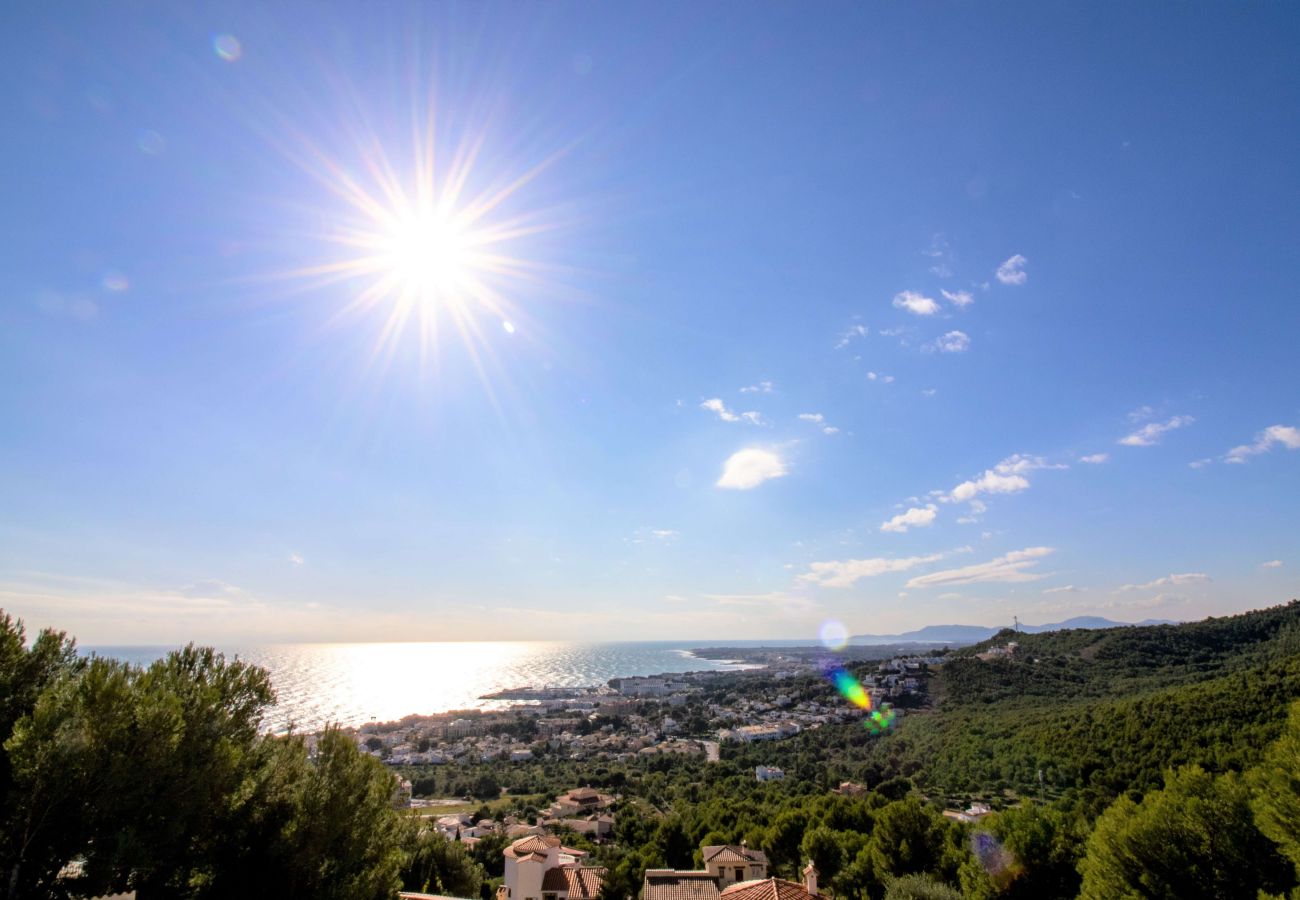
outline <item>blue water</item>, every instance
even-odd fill
[[[550,642],[424,642],[420,643],[290,644],[221,649],[224,654],[267,668],[277,692],[277,703],[264,724],[271,730],[316,730],[331,722],[354,726],[370,721],[390,721],[408,715],[474,708],[489,709],[509,706],[509,702],[482,700],[482,695],[513,687],[599,685],[614,677],[738,668],[736,664],[693,657],[688,651],[702,642],[582,643]],[[172,647],[90,647],[84,651],[140,664],[152,663]]]

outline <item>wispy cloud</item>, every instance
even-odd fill
[[[891,304],[896,308],[904,309],[916,315],[929,316],[936,314],[940,308],[938,303],[933,299],[914,291],[906,290],[895,295]]]
[[[868,381],[878,381],[887,384],[895,381],[895,376],[880,373],[873,371],[868,371],[866,374]]]
[[[977,478],[962,482],[940,498],[946,502],[964,502],[969,501],[981,494],[1005,494],[1016,493],[1030,488],[1030,483],[1024,474],[1041,469],[1065,469],[1065,465],[1048,463],[1043,457],[1015,454],[987,470]]]
[[[295,566],[302,566],[305,562],[303,557],[297,553],[290,553],[288,557],[288,561]]]
[[[1128,421],[1135,424],[1146,420],[1150,418],[1154,415],[1154,409],[1148,405],[1144,405],[1129,412],[1126,416]]]
[[[842,334],[839,340],[835,346],[835,349],[843,349],[856,339],[865,337],[869,334],[869,330],[867,326],[859,324],[855,324]]]
[[[1082,463],[1091,464],[1101,464],[1107,462],[1110,454],[1103,452],[1080,457],[1079,461]]]
[[[1181,574],[1171,574],[1143,584],[1125,584],[1118,588],[1116,592],[1123,592],[1152,589],[1159,587],[1205,583],[1212,580],[1208,574],[1202,573],[1183,573]]]
[[[933,236],[930,247],[922,253],[935,261],[930,268],[930,272],[938,277],[943,278],[951,277],[952,273],[951,263],[952,256],[949,242],[942,233]]]
[[[912,507],[905,512],[894,516],[879,527],[881,532],[905,533],[911,528],[927,527],[933,524],[937,515],[937,506],[933,504],[928,504],[924,507]]]
[[[1260,567],[1267,569],[1275,569],[1283,567],[1284,564],[1282,560],[1275,559],[1261,563]]]
[[[763,393],[765,394],[773,392],[773,382],[769,381],[761,381],[756,384],[740,388],[740,393]]]
[[[832,435],[838,433],[840,429],[827,423],[823,414],[819,413],[802,413],[797,416],[800,420],[818,425],[825,434]]]
[[[947,353],[965,352],[970,346],[970,337],[965,333],[958,330],[952,330],[938,337],[932,342],[923,349]]]
[[[955,306],[959,308],[965,308],[974,303],[973,293],[964,290],[950,291],[941,288],[940,294],[947,300]]]
[[[751,489],[766,481],[787,475],[787,464],[780,454],[772,450],[757,448],[748,448],[736,452],[726,460],[722,474],[716,483],[717,487],[728,489],[745,490]]]
[[[701,409],[715,413],[723,421],[732,423],[741,422],[756,425],[762,425],[767,424],[760,412],[750,411],[737,413],[727,408],[723,401],[719,398],[709,398],[700,403]]]
[[[938,553],[922,556],[895,558],[852,559],[837,561],[821,561],[810,564],[808,572],[798,577],[800,581],[813,583],[825,587],[849,587],[862,578],[874,577],[890,573],[906,571],[920,565],[935,562],[943,558],[944,554]]]
[[[1017,583],[1044,579],[1045,574],[1025,571],[1037,565],[1040,559],[1054,552],[1054,547],[1032,547],[1008,553],[987,562],[928,574],[910,579],[905,586],[909,588],[940,586],[952,586],[979,583]]]
[[[1224,456],[1224,462],[1232,464],[1244,464],[1250,456],[1266,453],[1280,445],[1289,450],[1300,449],[1300,429],[1292,426],[1273,425],[1258,433],[1253,443],[1234,447]]]
[[[1045,589],[1042,594],[1075,593],[1082,591],[1084,589],[1071,585],[1067,585]]]
[[[995,274],[998,281],[1007,285],[1022,285],[1026,283],[1028,276],[1025,270],[1028,261],[1023,255],[1015,254],[1002,263],[997,269]]]
[[[1151,422],[1120,439],[1117,443],[1127,446],[1151,446],[1157,444],[1167,432],[1188,426],[1196,420],[1190,416],[1177,415],[1164,422]]]

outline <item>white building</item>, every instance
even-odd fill
[[[533,835],[517,840],[504,850],[504,882],[498,890],[497,900],[595,900],[601,891],[606,870],[602,867],[582,865],[575,860],[584,854],[562,848],[560,839],[550,836]],[[575,861],[567,862],[562,857]]]

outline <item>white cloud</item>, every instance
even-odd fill
[[[782,457],[774,451],[756,448],[748,448],[736,452],[726,460],[722,474],[716,483],[717,487],[729,489],[746,490],[754,488],[765,481],[787,475],[787,467]]]
[[[932,343],[926,345],[925,350],[935,350],[945,353],[964,352],[970,347],[970,337],[965,333],[955,329],[935,339]]]
[[[945,289],[941,289],[941,295],[951,303],[959,308],[964,308],[970,305],[974,302],[974,298],[971,292],[963,290],[959,290],[951,292]]]
[[[1048,463],[1043,457],[1015,454],[1000,462],[977,478],[960,483],[945,495],[941,492],[937,495],[945,502],[968,502],[981,494],[1004,494],[1015,493],[1028,489],[1030,484],[1023,474],[1040,469],[1065,469],[1065,465]]]
[[[727,408],[723,401],[719,398],[711,398],[700,402],[700,408],[707,411],[714,412],[722,421],[734,423],[741,422],[756,425],[765,425],[766,421],[759,412],[751,411],[737,413]]]
[[[1284,565],[1283,561],[1276,559],[1261,563],[1261,568],[1272,569],[1280,568]]]
[[[303,565],[305,561],[303,557],[296,553],[290,553],[288,557],[288,561],[295,566],[299,566]]]
[[[1088,464],[1098,464],[1105,463],[1109,458],[1109,454],[1103,452],[1084,456],[1079,459],[1080,462]]]
[[[852,326],[845,332],[841,336],[834,349],[842,349],[847,346],[854,340],[858,338],[865,337],[869,334],[869,330],[867,326],[858,324]]]
[[[905,571],[917,566],[937,561],[943,558],[943,553],[921,556],[891,559],[887,558],[857,559],[813,562],[809,567],[810,571],[800,576],[798,580],[814,583],[824,587],[849,587],[862,578],[873,577],[889,573]]]
[[[802,413],[797,416],[800,420],[816,424],[822,426],[821,430],[828,435],[837,434],[840,430],[839,428],[825,423],[825,417],[820,413]]]
[[[652,529],[650,533],[655,539],[666,541],[676,539],[679,535],[678,531],[670,529]]]
[[[1120,439],[1117,443],[1127,446],[1151,446],[1157,444],[1165,433],[1194,423],[1195,419],[1190,416],[1175,416],[1164,422],[1152,422]]]
[[[1080,592],[1083,589],[1072,585],[1063,586],[1044,589],[1043,594],[1072,593]]]
[[[947,498],[955,503],[969,500],[982,493],[1000,494],[1015,493],[1028,489],[1030,485],[1028,480],[1018,475],[1002,475],[992,471],[987,471],[977,479],[965,481],[953,488]]]
[[[1208,574],[1202,573],[1183,573],[1181,574],[1171,574],[1143,584],[1126,584],[1117,589],[1117,592],[1152,589],[1158,587],[1193,584],[1210,582],[1212,580]]]
[[[1126,417],[1130,422],[1135,424],[1150,418],[1154,415],[1154,409],[1148,405],[1144,405],[1129,412]]]
[[[1054,552],[1054,547],[1033,547],[1008,553],[987,562],[915,577],[907,582],[906,587],[911,588],[937,586],[951,586],[978,583],[1014,583],[1034,581],[1046,577],[1044,574],[1024,571],[1037,565],[1040,559]]]
[[[917,292],[907,290],[899,293],[894,296],[892,304],[895,308],[904,309],[916,315],[927,316],[933,315],[939,311],[939,305],[936,301]]]
[[[926,397],[934,397],[937,393],[937,389],[933,388],[928,388],[921,391],[922,395]]]
[[[1023,285],[1027,280],[1028,276],[1025,270],[1027,259],[1019,254],[1015,254],[1001,264],[997,269],[995,274],[999,282],[1009,285]]]
[[[740,393],[771,393],[773,389],[773,382],[769,381],[761,381],[756,384],[740,388]]]
[[[923,507],[914,507],[889,519],[879,527],[882,532],[906,533],[910,528],[928,527],[933,524],[937,515],[937,508],[933,503]]]
[[[936,234],[932,239],[930,249],[921,252],[936,261],[930,268],[930,272],[938,277],[945,278],[950,277],[952,273],[951,264],[951,253],[949,243],[943,234]]]
[[[869,381],[879,381],[886,384],[894,382],[895,378],[894,376],[876,372],[874,371],[867,371],[867,377]]]
[[[709,411],[716,413],[723,421],[732,422],[739,421],[739,417],[728,409],[720,398],[711,398],[700,403],[700,408]]]
[[[1269,452],[1278,444],[1289,450],[1300,449],[1300,429],[1292,426],[1273,425],[1258,433],[1253,444],[1239,446],[1232,449],[1225,455],[1224,462],[1241,465],[1246,462],[1248,457]]]

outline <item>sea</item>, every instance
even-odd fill
[[[605,643],[530,642],[415,642],[407,643],[314,643],[218,648],[226,656],[267,668],[278,698],[263,723],[272,732],[318,730],[333,722],[348,727],[458,709],[501,709],[514,702],[483,699],[486,694],[523,686],[597,686],[617,677],[750,668],[739,660],[716,660],[693,656],[691,647],[717,646],[717,642],[633,642]],[[83,652],[148,666],[174,647],[100,647],[83,648]]]

